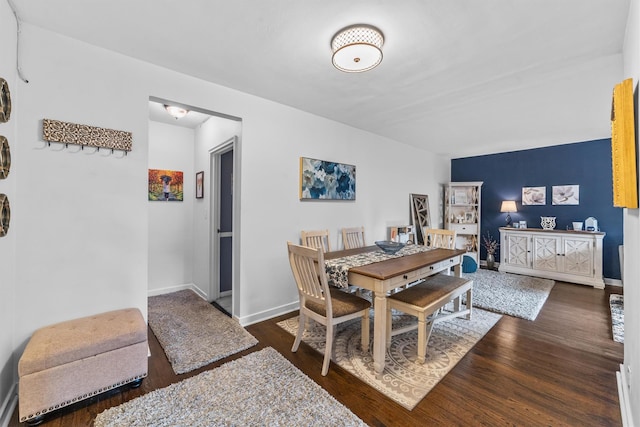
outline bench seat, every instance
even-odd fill
[[[388,308],[387,312],[388,338],[387,347],[389,347],[392,336],[418,328],[418,352],[417,361],[421,364],[425,363],[427,344],[435,323],[455,317],[465,316],[467,319],[471,319],[472,311],[472,297],[473,281],[463,278],[440,273],[429,277],[420,283],[390,295],[387,299]],[[418,317],[418,324],[392,330],[391,313],[393,309]],[[454,308],[452,312],[440,313],[440,309],[454,300]],[[466,292],[466,304],[462,309],[461,298]]]
[[[147,327],[140,311],[134,307],[71,320],[40,328],[33,333],[19,361],[18,367],[19,381],[19,408],[20,422],[28,422],[32,424],[42,420],[47,413],[131,382],[139,381],[147,376],[148,360]]]

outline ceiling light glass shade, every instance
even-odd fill
[[[381,50],[384,40],[382,33],[377,29],[371,26],[365,25],[355,25],[344,29],[337,33],[333,38],[331,43],[333,52],[332,61],[334,66],[338,69],[345,72],[362,72],[370,70],[377,66],[382,60],[383,55]]]
[[[168,113],[172,116],[177,119],[184,117],[184,116],[190,111],[181,107],[166,105],[165,103],[164,107]]]

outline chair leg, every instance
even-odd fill
[[[417,360],[419,364],[424,364],[426,355],[426,351],[427,341],[426,336],[427,330],[427,326],[424,313],[418,313],[418,335],[417,356]]]
[[[299,323],[297,332],[292,349],[292,352],[296,352],[298,348],[301,341],[302,336],[305,329],[306,321],[306,316],[301,312],[300,311],[299,319]]]
[[[436,316],[435,314],[426,319],[423,314],[419,317],[418,348],[418,361],[420,364],[424,364],[426,360],[426,356],[428,347],[428,343],[435,323]],[[423,335],[423,345],[420,344],[421,341],[420,336],[421,332]],[[422,322],[419,320],[422,319]]]
[[[386,322],[386,342],[385,344],[387,349],[390,347],[392,335],[392,309],[390,306],[387,308],[386,317],[387,317]]]
[[[334,332],[334,327],[329,318],[326,327],[326,338],[324,359],[323,364],[322,371],[322,375],[325,376],[327,375],[331,359],[332,352],[333,348],[333,341],[335,330]]]
[[[363,352],[369,351],[370,331],[370,326],[369,310],[366,310],[363,314],[361,325],[361,344]]]

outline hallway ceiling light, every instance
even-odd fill
[[[185,116],[189,111],[187,109],[180,107],[164,104],[164,107],[168,113],[176,119],[176,120]]]
[[[338,69],[345,72],[362,72],[370,70],[376,67],[382,61],[382,46],[384,42],[384,38],[381,32],[376,28],[369,25],[360,24],[344,28],[333,37],[331,44],[333,53],[332,60],[334,66]]]

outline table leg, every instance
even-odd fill
[[[458,262],[454,267],[454,276],[457,277],[461,277],[462,273],[461,262],[461,257],[460,259],[459,257]]]
[[[387,303],[386,292],[375,292],[374,309],[374,330],[373,353],[374,368],[378,376],[381,375],[385,367],[386,345],[387,319]]]

